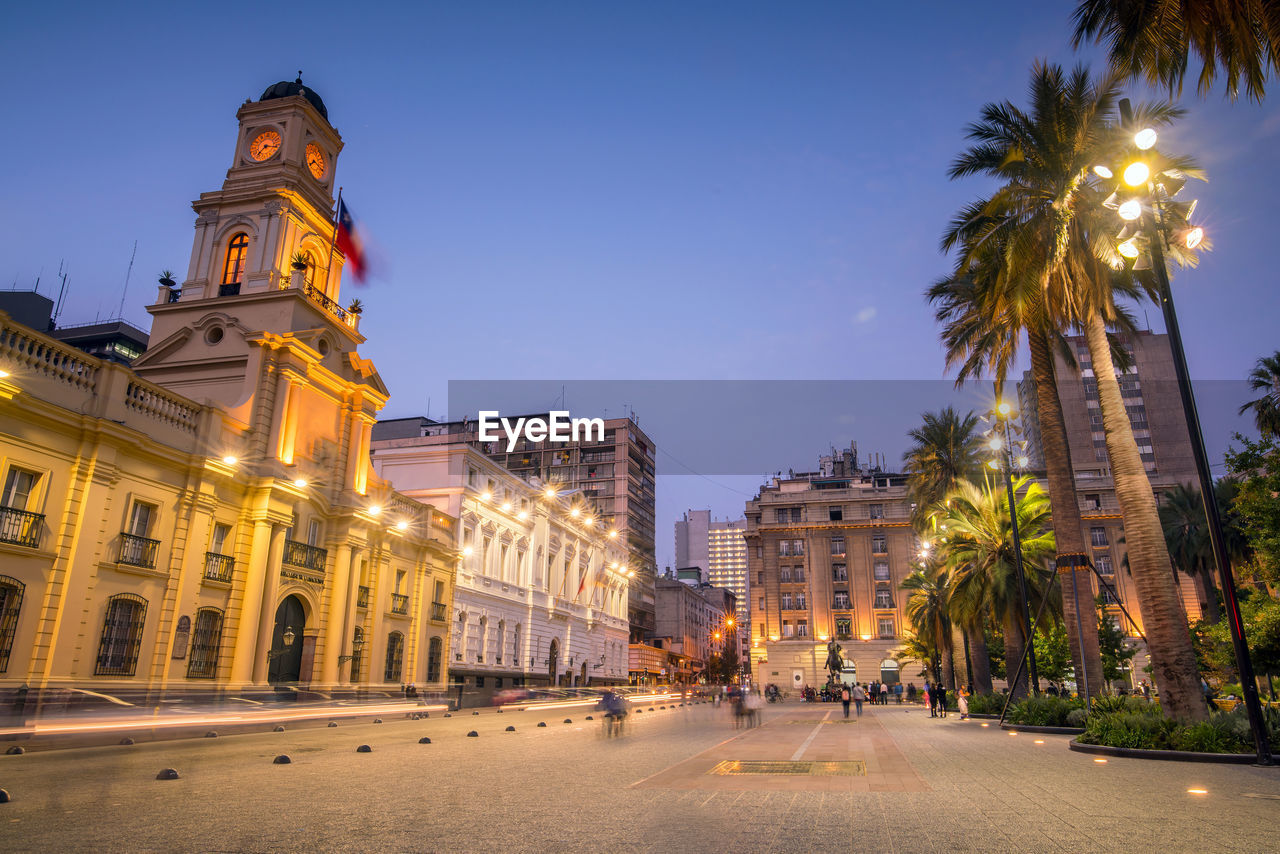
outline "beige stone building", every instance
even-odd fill
[[[370,430],[389,395],[372,363],[360,355],[359,316],[339,306],[342,253],[333,250],[333,176],[342,143],[319,97],[298,82],[277,84],[239,109],[233,159],[223,187],[196,200],[196,234],[185,281],[159,288],[149,348],[131,369],[92,357],[0,315],[0,628],[0,686],[44,692],[69,685],[122,696],[238,691],[285,684],[328,690],[350,685],[445,687],[456,518],[399,494],[369,471]]]
[[[855,664],[859,681],[898,681],[898,666],[893,659],[906,623],[904,611],[907,595],[899,588],[919,547],[910,525],[911,505],[907,497],[905,476],[859,467],[856,447],[821,459],[819,470],[772,479],[746,507],[752,671],[756,681],[789,690],[826,683],[827,642],[834,640],[842,646],[844,658]]]
[[[618,531],[570,498],[548,495],[539,484],[520,478],[466,443],[426,444],[413,438],[374,441],[372,460],[376,471],[409,495],[459,518],[453,545],[460,554],[451,617],[450,691],[466,705],[483,704],[506,689],[626,684],[628,672],[628,589],[637,571],[627,563],[628,553]]]

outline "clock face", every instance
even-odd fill
[[[261,133],[253,140],[249,147],[249,154],[256,161],[261,162],[269,159],[275,155],[281,146],[281,137],[278,131],[269,130]]]
[[[322,178],[325,174],[326,168],[326,162],[324,154],[320,148],[316,143],[309,143],[306,148],[306,159],[307,165],[312,175],[318,180]]]

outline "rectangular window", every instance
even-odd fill
[[[795,594],[795,610],[804,610],[806,607],[806,596],[803,592]]]
[[[1097,510],[1101,509],[1101,505],[1100,494],[1085,494],[1085,504],[1087,510]]]
[[[215,677],[223,622],[222,612],[211,608],[198,610],[192,636],[187,678],[204,678],[211,679]]]
[[[840,506],[829,506],[828,511],[829,521],[843,521],[843,508]]]
[[[209,551],[216,554],[224,554],[224,548],[226,541],[231,529],[229,525],[219,524],[215,524],[211,539]]]
[[[776,516],[776,522],[783,523],[789,521],[789,508],[776,508],[775,512]]]
[[[445,585],[442,580],[436,579],[434,586],[434,592],[433,603],[442,603],[443,601]]]
[[[869,504],[870,519],[882,519],[884,515],[884,504]]]
[[[1090,527],[1091,544],[1095,547],[1104,547],[1109,545],[1105,527]]]
[[[779,570],[779,581],[783,583],[789,583],[791,580],[791,567],[781,567]]]
[[[886,581],[890,580],[890,573],[888,561],[876,560],[873,566],[873,578],[877,581]]]
[[[837,638],[846,639],[851,636],[851,630],[852,624],[850,619],[838,619],[835,621]]]
[[[833,607],[840,609],[847,609],[850,607],[849,600],[849,593],[842,591],[836,591],[833,596]]]
[[[797,622],[796,631],[796,635],[799,637],[808,637],[808,628],[807,621],[802,620]]]
[[[155,506],[139,501],[135,501],[131,510],[126,533],[138,537],[148,537],[150,530]]]
[[[847,582],[848,578],[847,568],[845,564],[833,564],[832,571],[833,581],[838,582]]]
[[[766,607],[764,597],[759,597],[759,609],[762,613]]]
[[[781,596],[781,607],[785,610],[791,610],[792,596],[790,593],[783,593]]]
[[[10,468],[6,478],[3,495],[0,499],[0,506],[23,511],[27,510],[39,476],[32,472],[17,468]]]
[[[757,585],[764,585],[764,571],[758,571],[757,576]]]
[[[318,546],[320,541],[320,520],[314,519],[309,520],[307,534],[307,545],[314,546]]]
[[[843,536],[834,536],[830,542],[830,554],[834,556],[842,556],[846,554],[845,539]]]
[[[782,628],[782,636],[788,638],[792,637],[794,634],[794,627],[788,621],[784,621]]]
[[[1113,566],[1110,556],[1106,555],[1099,555],[1094,558],[1095,566],[1100,574],[1109,576],[1114,574]]]
[[[891,592],[887,586],[878,586],[875,592],[875,608],[889,608],[893,607]]]
[[[880,638],[892,638],[895,636],[894,625],[894,620],[891,618],[880,618],[878,621],[878,634]]]
[[[872,535],[872,543],[873,553],[880,554],[887,554],[887,546],[886,535],[882,533]]]
[[[796,566],[793,570],[793,580],[796,582],[805,582],[805,577],[804,568],[801,566]]]

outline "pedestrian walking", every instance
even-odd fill
[[[885,683],[882,682],[880,686],[880,705],[887,705],[889,690],[889,686]]]
[[[968,699],[969,693],[962,686],[957,692],[957,701],[961,720],[966,720],[969,714]]]
[[[915,704],[917,697],[917,690],[913,683],[909,683],[906,692],[908,704]]]
[[[930,683],[926,681],[923,688],[923,702],[930,712],[930,717],[936,717],[936,705],[933,701],[933,688]]]
[[[848,686],[845,686],[841,693],[841,699],[843,707],[843,714],[845,719],[849,719],[850,705],[852,695]]]
[[[938,713],[937,716],[940,718],[946,718],[946,699],[947,689],[939,683],[934,688],[933,696]]]
[[[859,719],[862,715],[862,705],[865,700],[867,695],[861,685],[855,683],[850,691],[852,699],[856,708],[856,714]]]
[[[894,685],[893,691],[897,705],[901,705],[903,701],[903,688],[902,683],[899,682]]]

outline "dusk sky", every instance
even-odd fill
[[[921,292],[949,267],[937,240],[954,211],[990,188],[980,179],[950,182],[945,173],[984,102],[1010,99],[1022,106],[1033,60],[1101,65],[1095,53],[1070,50],[1072,3],[500,3],[316,4],[294,6],[21,4],[7,12],[0,43],[4,79],[2,287],[56,295],[55,273],[65,263],[71,283],[61,325],[122,315],[146,329],[160,269],[185,272],[193,233],[192,199],[221,185],[234,154],[237,106],[298,73],[323,98],[346,146],[338,160],[337,184],[383,266],[365,289],[344,283],[343,301],[364,300],[362,354],[375,360],[393,396],[384,416],[448,415],[449,381],[544,380],[551,389],[572,380],[945,380],[936,326]],[[1274,199],[1280,180],[1280,103],[1227,102],[1220,91],[1183,95],[1188,117],[1161,136],[1161,149],[1198,158],[1211,180],[1189,186],[1215,250],[1173,282],[1191,370],[1199,380],[1238,380],[1279,345]],[[912,420],[874,427],[876,398],[868,393],[845,431],[816,446],[770,441],[754,471],[711,475],[693,458],[679,461],[711,478],[662,477],[657,532],[659,567],[672,561],[672,522],[689,506],[736,518],[765,471],[813,466],[818,454],[856,439],[898,461]],[[763,395],[759,407],[779,418],[805,418]],[[1203,415],[1225,425],[1229,404]],[[696,424],[690,430],[735,430],[734,424]],[[135,239],[138,246],[127,293],[123,291]],[[1158,308],[1145,308],[1153,328],[1160,329]]]

